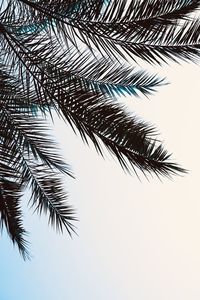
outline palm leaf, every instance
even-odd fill
[[[164,27],[157,26],[157,30],[153,30],[153,33],[150,32],[148,43],[140,42],[130,41],[130,35],[128,40],[122,40],[118,33],[118,28],[116,32],[111,26],[106,33],[100,29],[100,26],[95,27],[95,24],[89,24],[81,19],[75,20],[69,18],[65,18],[65,15],[59,14],[58,12],[50,9],[46,14],[52,24],[55,22],[57,27],[66,37],[66,39],[74,40],[77,35],[80,40],[84,42],[91,51],[94,45],[103,54],[111,57],[120,55],[124,58],[126,58],[125,53],[129,55],[132,58],[139,56],[140,58],[145,59],[150,63],[155,62],[160,63],[165,57],[176,60],[176,57],[186,60],[196,59],[199,55],[199,41],[196,42],[192,41],[189,45],[187,37],[191,34],[197,36],[199,28],[198,24],[188,25],[188,21],[176,34],[177,35],[170,34],[171,43],[168,45],[154,45],[154,34],[163,36],[163,31],[166,32],[166,30],[171,31],[171,27],[165,26],[165,14],[172,12],[171,18],[173,19],[173,13],[180,10],[182,15],[184,10],[186,13],[186,7],[189,7],[188,12],[199,7],[199,1],[174,1],[173,4],[176,3],[176,8],[173,7],[172,3],[167,2],[167,4],[165,5],[155,1],[146,6],[146,1],[139,4],[138,3],[134,9],[133,2],[131,2],[127,9],[128,13],[123,13],[126,6],[126,1],[114,2],[111,3],[110,11],[108,6],[103,15],[105,15],[105,19],[108,21],[114,17],[115,22],[125,18],[126,20],[131,18],[131,12],[133,11],[140,21],[144,20],[146,11],[152,17],[156,11],[156,16],[159,16],[159,6],[161,10],[160,16],[162,16],[160,22]],[[41,14],[41,18],[45,16],[45,10],[42,4],[34,3],[28,0],[20,0],[35,9]],[[176,36],[180,36],[186,29],[184,46],[179,40],[176,44],[173,41]],[[139,31],[138,35],[140,39],[145,37],[144,31]],[[127,27],[125,26],[122,33],[126,38]],[[146,25],[151,28],[151,24]],[[140,15],[143,11],[143,17]],[[137,34],[133,35],[137,38]],[[157,7],[155,11],[153,9]]]
[[[100,141],[115,155],[123,168],[129,172],[132,168],[137,175],[136,167],[142,172],[146,171],[150,173],[153,172],[158,175],[168,175],[186,171],[168,160],[170,156],[166,152],[161,145],[157,145],[157,140],[151,136],[154,132],[153,127],[148,125],[125,113],[120,106],[104,99],[101,95],[96,95],[85,93],[81,90],[80,91],[76,88],[73,95],[71,90],[70,96],[62,95],[60,98],[59,104],[61,109],[71,126],[75,125],[80,133],[82,138],[87,142],[87,137],[89,137],[94,144],[98,152],[103,155]]]
[[[20,199],[21,195],[20,188],[20,184],[14,181],[9,180],[5,178],[0,177],[0,228],[6,227],[8,233],[14,244],[17,244],[18,248],[24,259],[29,258],[29,254],[27,248],[27,243],[24,237],[27,234],[22,224],[22,213],[20,207]],[[1,174],[2,177],[2,168],[0,168]]]
[[[0,74],[1,87],[0,94],[0,103],[1,119],[2,127],[1,134],[6,131],[5,137],[9,138],[11,140],[16,139],[18,145],[22,151],[27,151],[28,155],[33,155],[35,160],[40,160],[44,163],[46,163],[49,167],[53,167],[66,174],[72,176],[69,166],[62,160],[58,152],[57,145],[54,141],[46,136],[49,131],[45,120],[41,118],[37,118],[32,115],[32,106],[30,101],[34,99],[29,98],[29,102],[27,104],[27,100],[20,88],[19,83],[13,78],[8,78],[5,73]],[[47,151],[47,145],[49,146]]]
[[[129,23],[133,21],[139,24],[145,25],[145,23],[151,25],[155,23],[161,21],[166,23],[164,24],[169,24],[169,22],[173,22],[177,19],[182,19],[199,8],[200,3],[199,0],[180,0],[164,1],[152,0],[130,1],[122,0],[118,1],[114,0],[108,3],[104,13],[99,16],[100,21],[103,23],[119,23],[124,24]]]
[[[47,137],[47,129],[42,119],[38,119],[31,117],[31,110],[27,103],[24,103],[25,96],[19,89],[17,94],[13,94],[18,83],[11,78],[7,78],[6,74],[2,73],[1,78],[0,105],[0,119],[1,123],[0,130],[0,157],[2,162],[0,165],[0,177],[8,181],[2,181],[1,191],[2,203],[2,218],[11,237],[17,244],[25,259],[26,254],[25,243],[22,237],[23,230],[20,229],[20,215],[18,206],[20,187],[31,186],[33,203],[38,202],[37,207],[40,211],[49,212],[49,219],[52,225],[61,231],[64,225],[70,235],[74,228],[70,221],[74,220],[72,208],[66,202],[66,194],[64,190],[62,181],[55,169],[71,175],[69,168],[62,160],[59,155],[56,148],[56,144]],[[15,233],[8,215],[11,219],[13,218],[14,225],[18,231]],[[10,208],[7,204],[7,198],[11,201]],[[6,187],[13,187],[13,196],[11,191]]]
[[[57,229],[62,230],[62,225],[66,227],[67,231],[71,234],[71,230],[73,230],[73,225],[69,222],[74,219],[73,214],[73,210],[67,205],[66,200],[66,194],[62,186],[62,180],[58,176],[54,169],[52,164],[41,164],[39,159],[34,159],[34,153],[30,153],[30,149],[28,151],[20,147],[19,139],[16,134],[14,139],[13,136],[13,132],[7,131],[0,136],[2,137],[6,136],[6,141],[4,141],[3,145],[10,157],[8,163],[12,164],[12,176],[16,176],[18,173],[24,185],[31,187],[32,193],[32,197],[34,200],[34,202],[39,201],[38,207],[41,209],[39,210],[47,212],[49,209],[49,213],[52,225],[55,225]],[[6,129],[8,129],[8,125],[4,122]],[[41,172],[40,167],[42,170]]]
[[[37,39],[37,35],[35,33],[35,40],[39,42],[35,50],[35,44],[32,45],[32,37],[30,38],[17,37],[12,34],[6,29],[4,46],[5,52],[4,61],[9,59],[12,72],[18,73],[22,81],[25,81],[24,86],[29,86],[32,80],[35,90],[35,94],[38,93],[38,98],[44,98],[47,103],[49,102],[50,98],[47,94],[42,92],[40,86],[44,86],[46,77],[50,83],[49,77],[53,83],[56,78],[57,84],[63,78],[65,78],[65,82],[71,82],[73,80],[82,87],[88,90],[106,92],[111,96],[113,96],[127,93],[131,95],[137,95],[139,91],[144,94],[150,94],[158,86],[163,83],[163,79],[159,79],[156,75],[151,75],[144,71],[139,71],[133,72],[132,68],[126,66],[115,62],[112,62],[104,58],[100,58],[99,60],[91,59],[91,53],[81,54],[74,50],[67,50],[58,56],[60,46],[55,39],[49,44],[46,39],[46,35]],[[26,69],[26,77],[23,75]]]
[[[74,209],[66,203],[67,198],[65,190],[62,187],[62,181],[58,175],[50,170],[49,169],[47,173],[47,167],[43,165],[38,165],[38,166],[30,168],[31,176],[29,180],[29,184],[32,190],[32,206],[36,206],[36,210],[41,214],[43,211],[45,214],[49,213],[49,223],[58,230],[62,232],[64,226],[71,237],[72,232],[75,233],[75,228],[71,221],[76,221],[76,218],[74,216]]]

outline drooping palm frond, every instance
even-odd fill
[[[43,212],[49,215],[49,223],[58,230],[62,232],[64,226],[71,237],[72,232],[75,233],[75,228],[71,221],[75,221],[76,219],[74,216],[74,209],[70,206],[66,204],[66,193],[62,187],[62,182],[60,178],[56,173],[51,170],[46,170],[43,164],[31,169],[32,175],[29,181],[33,191],[32,196],[32,207],[36,206],[36,210],[41,214]]]
[[[103,155],[101,147],[100,140],[107,147],[109,151],[116,156],[119,162],[124,169],[129,172],[132,168],[137,175],[137,168],[144,173],[145,172],[154,173],[158,175],[167,175],[184,172],[186,171],[168,160],[170,156],[157,142],[155,135],[154,128],[151,126],[126,113],[121,106],[104,99],[101,95],[95,95],[87,93],[76,88],[74,91],[74,96],[71,91],[70,96],[62,95],[59,106],[62,111],[71,125],[75,125],[84,140],[87,142],[87,136],[91,139],[99,153]]]
[[[41,118],[36,117],[32,115],[32,103],[35,103],[34,97],[30,98],[30,93],[28,101],[22,91],[18,81],[12,77],[8,77],[4,72],[0,76],[1,85],[0,86],[0,99],[1,119],[2,127],[1,134],[3,134],[3,130],[5,130],[5,134],[4,138],[10,139],[11,142],[16,139],[19,147],[23,150],[27,151],[28,156],[31,152],[36,160],[40,160],[44,163],[55,168],[59,171],[72,177],[72,175],[70,168],[61,158],[57,150],[57,146],[55,142],[48,136],[48,126],[45,120]],[[49,145],[47,151],[46,145]]]
[[[0,77],[1,78],[0,103],[0,119],[1,123],[0,130],[0,157],[2,162],[0,165],[0,178],[2,179],[1,188],[2,205],[0,209],[2,224],[5,224],[14,242],[18,244],[19,249],[25,259],[27,255],[27,251],[25,247],[25,243],[22,237],[23,231],[21,228],[21,216],[18,206],[22,189],[27,186],[31,187],[33,205],[34,203],[40,212],[44,211],[45,213],[49,212],[49,217],[50,223],[55,224],[57,229],[62,230],[62,226],[65,226],[69,233],[74,230],[71,220],[75,220],[73,213],[73,209],[66,203],[66,193],[63,187],[62,181],[59,177],[58,171],[62,172],[68,175],[72,176],[68,165],[64,163],[57,151],[56,143],[47,136],[48,130],[46,122],[42,119],[37,118],[32,116],[30,98],[28,103],[19,86],[18,82],[2,73]],[[7,204],[8,200],[12,203]],[[14,223],[11,222],[12,217]]]
[[[21,195],[22,181],[20,177],[20,173],[18,171],[16,160],[18,153],[8,142],[7,137],[7,130],[3,130],[2,122],[5,121],[0,113],[1,128],[0,133],[0,224],[1,230],[5,227],[8,233],[14,244],[17,244],[18,248],[24,259],[28,258],[29,256],[27,248],[27,243],[25,239],[26,232],[22,224],[22,213],[20,207],[20,199]]]
[[[29,254],[27,248],[27,243],[24,237],[26,234],[26,232],[22,225],[22,213],[20,207],[20,187],[18,183],[14,181],[8,180],[4,178],[0,178],[0,227],[2,228],[5,226],[9,235],[13,242],[17,244],[20,252],[24,259],[29,258]],[[1,169],[1,176],[2,174],[2,167]]]

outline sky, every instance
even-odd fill
[[[160,137],[168,151],[173,153],[174,160],[190,171],[183,177],[175,177],[171,180],[163,178],[160,182],[155,176],[148,181],[142,177],[141,182],[134,176],[126,175],[115,160],[106,151],[106,160],[99,156],[92,147],[87,147],[71,130],[63,121],[56,118],[54,132],[60,144],[66,160],[71,165],[77,180],[66,178],[66,187],[69,193],[69,201],[76,208],[79,221],[76,225],[78,235],[71,239],[66,233],[62,235],[55,232],[47,225],[47,219],[44,215],[40,217],[26,207],[27,195],[24,196],[24,224],[29,233],[30,249],[32,256],[31,261],[24,262],[5,234],[0,238],[0,300],[7,300],[81,300],[133,300],[195,300],[200,299],[200,219],[199,175],[200,163],[198,152],[200,146],[199,137],[199,98],[200,70],[198,65],[181,63],[181,65],[164,66],[161,71],[171,84],[159,88],[158,92],[149,97],[120,99],[125,101],[131,111],[157,127],[160,133]]]

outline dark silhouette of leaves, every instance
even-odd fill
[[[12,240],[18,247],[24,258],[28,257],[27,243],[25,239],[26,232],[22,224],[22,214],[20,206],[21,196],[28,186],[31,190],[31,198],[29,202],[39,214],[44,213],[48,215],[49,223],[58,230],[66,229],[70,235],[75,232],[74,221],[76,220],[73,209],[67,202],[67,195],[64,188],[61,173],[73,177],[70,168],[63,160],[51,136],[44,115],[52,115],[52,109],[64,118],[87,144],[91,140],[99,154],[104,155],[105,148],[116,157],[123,169],[138,176],[142,173],[147,177],[154,174],[159,177],[185,173],[184,169],[172,161],[171,157],[157,138],[156,131],[154,127],[127,112],[124,106],[117,104],[118,97],[122,95],[137,96],[143,95],[148,96],[164,83],[164,79],[139,68],[141,60],[152,65],[167,63],[171,60],[176,62],[185,61],[197,62],[200,52],[200,43],[199,36],[200,22],[192,16],[199,8],[200,0],[175,0],[171,1],[145,0],[136,1],[116,0],[36,0],[14,0],[0,5],[0,166],[0,220],[1,228],[5,227]],[[130,58],[134,61],[135,66],[129,66]]]

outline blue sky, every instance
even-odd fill
[[[77,214],[80,220],[77,224],[78,237],[70,239],[67,234],[61,235],[55,233],[47,224],[46,216],[39,217],[26,208],[26,194],[24,198],[24,208],[25,226],[29,232],[30,250],[33,256],[31,262],[24,262],[5,235],[1,238],[0,257],[0,300],[7,300],[69,300],[130,300],[134,299],[141,300],[200,300],[200,294],[199,282],[200,276],[200,201],[198,184],[200,162],[197,151],[200,147],[198,138],[199,132],[199,66],[186,65],[182,66],[165,67],[162,74],[167,75],[171,84],[160,88],[157,94],[148,99],[127,99],[130,108],[146,120],[150,121],[158,127],[167,149],[173,153],[173,158],[191,171],[187,176],[175,178],[171,181],[163,178],[162,182],[153,177],[149,182],[144,179],[140,183],[137,178],[125,175],[118,164],[107,154],[105,160],[98,156],[93,149],[85,146],[60,120],[56,120],[56,135],[61,144],[67,162],[71,164],[77,180],[66,178],[66,187],[69,192],[69,201],[77,210]]]

